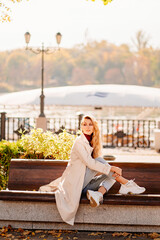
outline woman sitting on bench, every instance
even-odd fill
[[[81,194],[86,194],[91,206],[95,207],[99,206],[102,201],[103,203],[103,196],[113,185],[117,180],[121,185],[119,192],[121,194],[139,194],[145,191],[145,187],[139,187],[133,180],[129,180],[125,179],[122,175],[122,169],[115,166],[111,166],[101,157],[102,145],[101,146],[100,132],[97,121],[91,116],[87,115],[82,118],[81,126],[82,134],[76,138],[71,151],[71,156],[67,166],[64,172],[61,177],[55,180],[49,184],[44,186],[40,187],[40,192],[55,192],[56,204],[60,214],[63,220],[67,223],[73,225],[75,217],[79,204]]]

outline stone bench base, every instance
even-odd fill
[[[81,203],[77,213],[74,226],[71,226],[63,222],[57,210],[55,202],[37,201],[22,201],[0,200],[0,227],[7,226],[10,224],[13,228],[36,229],[55,229],[78,230],[103,231],[117,231],[140,232],[160,232],[160,206],[156,206],[128,205],[121,205],[103,204],[96,208],[91,208],[88,203]]]
[[[63,222],[57,210],[55,202],[55,197],[53,193],[41,193],[32,190],[38,190],[40,186],[47,184],[62,175],[68,161],[42,160],[21,160],[19,159],[11,161],[8,187],[10,191],[0,191],[0,227],[10,225],[15,228],[34,229],[55,229],[78,230],[103,231],[117,231],[140,232],[160,232],[160,164],[159,160],[153,161],[141,161],[141,155],[138,160],[129,162],[121,161],[114,161],[115,166],[122,167],[124,176],[128,179],[136,178],[136,183],[146,188],[146,193],[141,195],[123,196],[117,193],[120,187],[117,182],[104,198],[103,204],[97,208],[91,208],[88,201],[85,197],[81,199],[79,208],[76,217],[74,226],[71,226]]]

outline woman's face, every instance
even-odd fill
[[[92,121],[89,119],[84,119],[84,120],[81,126],[82,131],[84,134],[91,135],[93,133],[94,129],[94,127]]]

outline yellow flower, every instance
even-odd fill
[[[112,0],[102,0],[104,4],[105,5],[106,5],[110,2],[111,4]]]

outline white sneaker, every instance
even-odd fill
[[[121,186],[119,192],[121,194],[129,194],[127,193],[132,194],[139,194],[143,193],[146,189],[143,187],[138,186],[133,180],[128,181],[126,184],[121,184]]]
[[[97,191],[87,190],[87,197],[89,201],[90,199],[90,203],[91,207],[98,207],[100,204],[100,202],[103,202],[103,194],[102,193]]]

